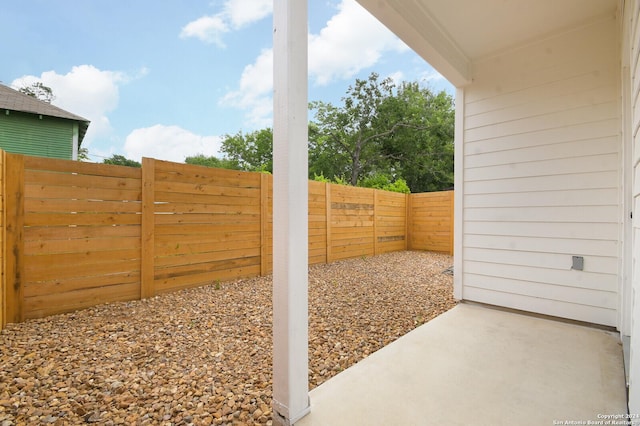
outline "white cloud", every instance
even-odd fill
[[[405,80],[405,77],[403,72],[401,71],[397,71],[387,76],[387,78],[390,78],[396,86],[400,84],[401,82]]]
[[[273,0],[227,0],[224,6],[224,11],[222,12],[230,21],[234,29],[237,29],[262,19],[270,15],[273,9]]]
[[[326,85],[337,79],[349,79],[362,70],[375,65],[386,51],[401,51],[408,50],[407,46],[363,8],[353,0],[342,0],[338,7],[338,13],[331,18],[318,35],[309,35],[309,72],[317,84]]]
[[[316,84],[325,85],[340,79],[351,79],[362,70],[372,66],[388,51],[403,51],[409,48],[357,3],[353,0],[342,0],[338,7],[338,12],[328,22],[318,35],[309,34],[309,76]],[[264,49],[254,63],[246,66],[241,76],[238,89],[229,92],[220,100],[220,104],[230,106],[247,111],[247,124],[258,128],[268,126],[271,122],[272,111],[273,49]]]
[[[184,162],[186,157],[201,154],[220,157],[221,138],[217,136],[203,136],[195,134],[178,126],[167,126],[158,124],[150,127],[135,129],[127,136],[124,147],[125,157],[139,161],[143,157],[147,157],[176,162]]]
[[[213,43],[221,47],[225,47],[222,37],[225,33],[239,29],[268,16],[272,13],[273,0],[227,0],[224,4],[221,12],[214,15],[204,16],[190,22],[181,29],[180,38],[185,38],[194,37],[206,43]]]
[[[430,71],[426,71],[420,75],[420,81],[426,82],[428,83],[446,81],[446,79],[441,74],[434,70],[428,70]]]
[[[273,53],[272,49],[264,49],[253,64],[247,65],[244,69],[240,79],[239,89],[234,91],[228,92],[219,102],[220,105],[229,106],[248,111],[247,116],[247,122],[257,128],[269,126],[272,109],[273,65]]]
[[[188,23],[187,25],[183,27],[180,36],[182,38],[195,37],[207,43],[214,43],[220,47],[224,47],[224,44],[221,38],[221,34],[228,32],[229,28],[228,26],[221,17],[216,15],[217,16],[203,16],[194,21]]]
[[[116,71],[101,70],[91,65],[74,66],[67,74],[59,74],[55,71],[47,71],[42,73],[40,77],[28,75],[19,78],[10,83],[14,87],[21,87],[39,81],[52,89],[55,98],[52,104],[91,121],[88,131],[83,142],[83,146],[90,147],[92,141],[101,138],[107,137],[111,134],[112,130],[108,115],[117,107],[119,99],[119,85],[124,84],[134,78],[141,78],[149,72],[146,68],[141,69],[133,78],[122,72]]]

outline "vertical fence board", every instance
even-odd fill
[[[374,256],[378,254],[378,228],[377,224],[379,223],[378,208],[378,197],[379,191],[375,190],[373,192],[373,251]]]
[[[267,248],[268,244],[267,234],[268,214],[268,205],[269,187],[268,183],[269,175],[265,174],[261,174],[260,189],[260,203],[261,207],[260,216],[261,223],[260,228],[260,271],[260,275],[266,275],[268,270],[268,252]]]
[[[332,221],[331,208],[332,198],[331,191],[332,185],[328,183],[325,184],[326,192],[325,196],[326,212],[325,214],[326,218],[326,262],[329,263],[333,262],[332,239]]]
[[[411,225],[410,218],[409,213],[410,215],[411,199],[411,194],[405,194],[405,233],[404,246],[404,250],[409,250],[410,248],[409,244],[410,238],[410,231]]]

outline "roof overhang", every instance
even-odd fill
[[[473,62],[478,59],[520,46],[550,35],[571,29],[607,14],[616,14],[622,0],[429,0],[356,0],[366,9],[453,84],[458,87],[468,85],[473,79]]]

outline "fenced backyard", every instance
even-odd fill
[[[2,225],[2,280],[0,325],[80,309],[107,302],[135,300],[177,290],[239,278],[270,274],[272,264],[272,175],[207,168],[144,158],[142,169],[17,155],[1,152]],[[405,250],[429,250],[452,254],[453,220],[453,191],[424,194],[404,194],[309,181],[309,264],[315,264]]]

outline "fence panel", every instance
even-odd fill
[[[137,299],[140,295],[140,275],[141,177],[140,170],[128,167],[99,165],[24,156],[23,161],[24,196],[22,200],[11,200],[14,209],[23,209],[22,268],[24,272],[22,287],[23,306],[22,319],[41,317],[88,307],[100,303]]]
[[[453,201],[454,191],[437,192],[416,194],[410,194],[408,218],[410,224],[408,249],[445,252],[453,255]]]
[[[209,169],[198,166],[179,164],[155,160],[154,220],[155,250],[154,290],[156,294],[235,278],[260,275],[261,270],[261,174],[218,169]]]
[[[331,185],[331,195],[330,216],[327,220],[330,225],[330,243],[331,257],[330,261],[356,257],[374,255],[374,190],[367,188],[362,188],[338,185]]]
[[[71,311],[107,302],[139,299],[161,293],[220,281],[271,273],[273,260],[273,180],[271,175],[208,168],[143,158],[143,169],[8,154],[3,152],[0,160],[1,228],[3,280],[0,289],[0,328],[6,323]],[[309,181],[309,263],[313,264],[407,249],[452,252],[453,222],[453,192],[409,195]]]
[[[407,227],[406,218],[407,195],[399,193],[380,191],[376,191],[376,201],[375,205],[376,215],[376,254],[403,250],[407,249],[406,240]]]
[[[309,264],[327,263],[327,237],[326,194],[328,183],[309,181],[308,220],[308,228]]]

